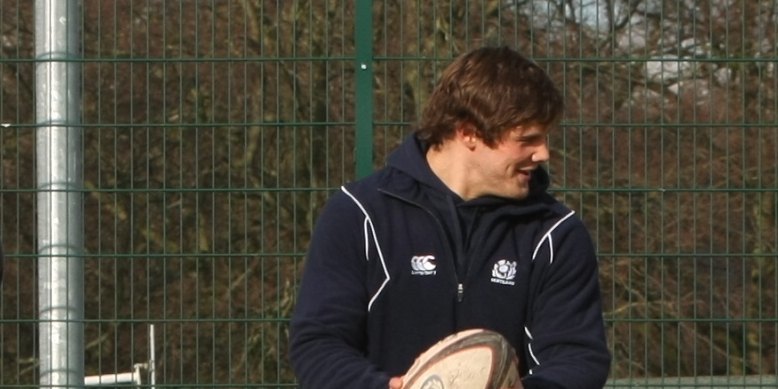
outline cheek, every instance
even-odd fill
[[[527,155],[522,154],[518,152],[513,153],[505,155],[502,160],[505,165],[510,165],[515,169],[519,169],[527,160]]]

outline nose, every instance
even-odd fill
[[[550,157],[550,153],[547,141],[543,141],[540,145],[538,145],[533,154],[532,157],[533,162],[539,163],[543,163],[548,161]]]

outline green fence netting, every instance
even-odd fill
[[[778,368],[778,130],[777,69],[778,1],[543,0],[507,1],[182,0],[78,1],[81,27],[81,76],[83,149],[84,289],[84,364],[87,377],[138,370],[148,388],[151,355],[156,387],[296,387],[286,356],[288,325],[311,228],[325,199],[338,185],[374,170],[410,130],[441,68],[456,54],[481,45],[506,44],[525,52],[548,70],[565,95],[567,110],[560,128],[551,134],[552,158],[549,164],[555,194],[580,213],[597,243],[610,348],[613,354],[610,387],[775,387]],[[39,376],[37,237],[36,172],[35,65],[35,6],[46,1],[3,0],[0,9],[0,142],[0,236],[6,256],[0,308],[0,387],[37,387]]]

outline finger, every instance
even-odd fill
[[[403,382],[401,377],[394,377],[390,379],[389,384],[389,389],[401,389],[403,386]]]

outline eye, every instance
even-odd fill
[[[517,140],[520,142],[526,144],[540,144],[545,142],[547,138],[545,134],[534,134],[530,135],[526,135],[522,136]]]
[[[510,134],[510,139],[517,143],[535,145],[546,143],[548,135],[548,129],[541,126],[531,126],[527,127],[519,127]]]

